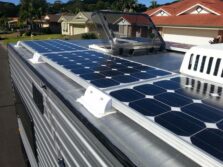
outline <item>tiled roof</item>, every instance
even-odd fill
[[[126,20],[131,24],[146,25],[148,25],[150,21],[149,20],[146,16],[142,15],[123,15],[122,17],[115,21],[115,23],[116,23],[122,19],[122,18]]]
[[[190,15],[172,16],[156,17],[152,17],[153,22],[158,26],[177,26],[194,27],[223,27],[223,17],[221,16],[205,14],[201,14],[203,15]]]
[[[49,18],[49,22],[58,22],[59,18],[63,15],[61,14],[49,14],[47,15]]]
[[[182,0],[173,4],[163,6],[153,9],[149,10],[145,13],[151,16],[152,19],[157,26],[161,25],[178,26],[191,26],[212,27],[223,27],[223,1],[221,0]],[[211,10],[213,12],[209,14],[201,14],[197,15],[193,14],[184,14],[184,10],[185,11],[197,4],[199,4]],[[169,13],[171,15],[169,16],[155,16],[156,11],[160,11],[158,10],[163,10]],[[183,13],[180,15],[178,14]]]

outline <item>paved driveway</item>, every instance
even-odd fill
[[[10,78],[9,71],[8,58],[6,50],[0,45],[0,166],[3,167],[24,167],[25,165],[22,152],[21,145],[19,137],[19,131],[18,129],[16,115],[14,103],[14,97],[12,92]]]

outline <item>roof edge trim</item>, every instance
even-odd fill
[[[212,13],[216,14],[217,15],[222,15],[217,12],[199,3],[196,4],[190,7],[185,10],[180,12],[181,13],[176,14],[176,16],[182,15],[184,13],[190,10],[191,9],[192,9],[197,6],[200,6],[205,9],[211,12]]]
[[[160,11],[164,11],[166,13],[170,16],[171,16],[171,14],[162,8],[160,8],[148,16],[151,16]]]

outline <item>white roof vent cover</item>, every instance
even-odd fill
[[[184,74],[208,80],[222,84],[223,84],[223,44],[214,44],[216,45],[198,46],[194,47],[189,50],[186,54],[184,58],[183,62],[181,66],[180,72]]]

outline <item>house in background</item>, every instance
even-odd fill
[[[8,28],[12,31],[18,28],[19,26],[19,18],[17,17],[12,17],[7,19],[9,20],[8,23]]]
[[[63,14],[49,14],[45,16],[44,15],[43,22],[44,20],[42,27],[45,28],[49,28],[52,34],[53,33],[60,33],[61,31],[61,26],[59,22],[58,22],[60,18]]]
[[[48,14],[46,15],[41,17],[41,19],[35,19],[34,22],[34,29],[38,30],[39,29],[44,29],[42,30],[46,29],[50,31],[52,33],[59,34],[61,31],[61,26],[59,22],[58,22],[60,18],[63,14]]]
[[[149,10],[146,12],[152,19],[155,24],[158,28],[165,41],[197,45],[209,44],[210,40],[219,35],[223,36],[223,1],[219,0],[181,0],[181,1],[168,5],[163,6],[153,9]]]
[[[140,15],[124,15],[114,22],[113,24],[118,25],[118,33],[120,37],[147,37],[149,32],[148,31],[149,20],[144,16]]]
[[[95,30],[95,26],[94,26],[91,18],[92,12],[80,12],[76,15],[67,15],[61,16],[58,22],[62,23],[61,24],[61,33],[64,35],[74,35],[86,33],[90,32],[94,32]]]

